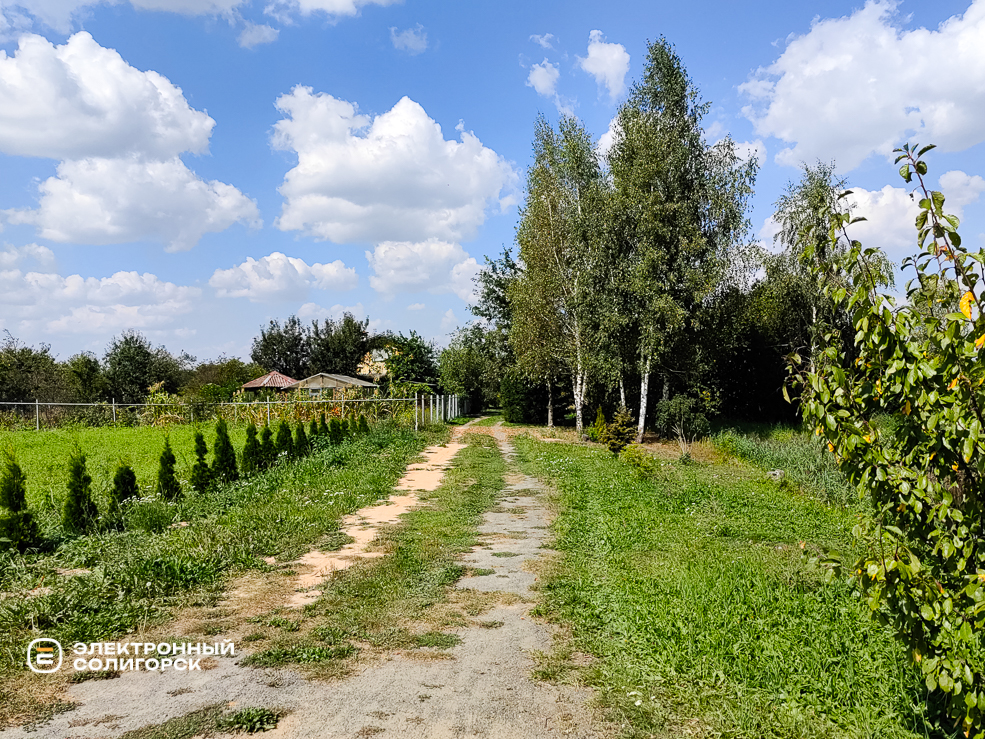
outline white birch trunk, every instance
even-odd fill
[[[548,388],[547,420],[547,427],[552,429],[554,425],[553,418],[553,407],[552,384],[552,379],[548,378],[547,384]]]
[[[640,409],[636,441],[638,443],[642,443],[645,425],[651,365],[652,357],[647,356],[647,359],[641,382],[641,392]]]
[[[619,379],[619,383],[621,403],[622,407],[627,407],[626,398],[624,379],[622,374],[620,371]]]

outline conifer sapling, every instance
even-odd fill
[[[7,452],[3,470],[0,474],[0,505],[7,510],[0,513],[0,548],[7,546],[22,550],[35,544],[39,538],[38,528],[32,514],[26,508],[26,478],[12,453]]]
[[[262,461],[260,445],[257,438],[257,428],[251,421],[246,428],[246,439],[242,456],[242,471],[244,475],[252,475],[262,469]]]
[[[283,456],[283,458],[289,460],[294,458],[295,454],[292,432],[290,426],[282,419],[279,424],[276,439],[276,445],[278,456]]]
[[[92,499],[91,487],[92,479],[87,471],[86,462],[86,457],[77,446],[69,458],[69,479],[67,485],[68,494],[62,512],[62,524],[64,529],[71,533],[85,534],[94,528],[98,518],[98,510]]]
[[[269,469],[276,461],[277,451],[273,441],[273,434],[269,425],[265,425],[261,433],[260,446],[260,451],[261,469]]]
[[[310,448],[304,424],[303,422],[299,422],[296,429],[294,445],[296,456],[301,457],[307,456],[310,451]]]
[[[175,474],[175,467],[176,459],[170,445],[168,437],[165,437],[164,448],[160,457],[157,487],[157,495],[164,500],[175,501],[182,497],[182,490]]]
[[[206,456],[208,452],[206,443],[203,435],[200,431],[196,431],[194,435],[194,440],[196,460],[191,472],[191,484],[194,490],[200,493],[205,493],[208,489],[211,483],[212,473],[206,460]]]
[[[213,479],[220,482],[232,482],[238,480],[239,476],[235,451],[229,437],[227,425],[224,419],[220,418],[216,425],[216,441],[214,446]]]

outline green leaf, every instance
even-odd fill
[[[925,162],[921,161],[916,161],[915,168],[918,174],[922,176],[927,174],[928,168]]]
[[[908,163],[899,168],[899,172],[900,176],[909,184],[912,180],[912,176],[910,170],[910,166]]]
[[[923,147],[918,151],[917,156],[918,158],[923,156],[926,153],[930,151],[935,148],[936,148],[936,144],[931,144]]]

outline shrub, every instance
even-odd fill
[[[261,462],[260,469],[268,469],[275,463],[277,456],[277,451],[273,439],[273,433],[269,425],[265,425],[261,433],[260,444],[260,458]]]
[[[623,448],[618,455],[621,462],[628,464],[638,470],[645,475],[653,475],[657,470],[659,464],[653,456],[644,449],[641,445],[634,443],[630,443]]]
[[[594,423],[586,428],[586,434],[590,441],[598,443],[605,443],[606,422],[604,416],[601,406],[599,405]]]
[[[0,482],[0,505],[7,510],[0,515],[0,547],[9,547],[23,550],[36,544],[39,538],[38,528],[32,514],[26,509],[26,478],[13,455],[8,452]]]
[[[107,513],[107,518],[115,523],[119,523],[123,505],[128,501],[137,497],[139,492],[135,473],[131,467],[121,463],[116,469],[110,494],[109,509]]]
[[[655,429],[661,438],[669,439],[683,437],[687,442],[706,436],[710,430],[710,426],[706,416],[702,411],[702,403],[697,399],[684,395],[678,395],[668,400],[662,400],[657,403],[655,413]]]
[[[219,419],[216,425],[216,441],[214,447],[213,479],[223,482],[232,482],[239,478],[235,451],[229,438],[227,425],[224,419]]]
[[[212,473],[206,460],[206,456],[208,452],[206,443],[204,437],[200,431],[196,431],[194,435],[194,440],[196,460],[191,472],[191,484],[194,490],[200,493],[205,493],[208,489],[211,482]]]
[[[295,451],[292,433],[290,427],[285,420],[281,420],[279,424],[276,439],[276,448],[278,456],[282,456],[287,460],[295,458]]]
[[[98,510],[92,499],[91,490],[92,479],[86,469],[86,457],[77,446],[70,457],[69,462],[69,479],[67,485],[68,493],[62,512],[62,524],[64,529],[71,533],[85,534],[94,528],[98,518]]]
[[[351,424],[348,419],[340,419],[340,424],[343,436],[344,437],[356,433],[355,425],[356,425],[354,420]]]
[[[312,419],[309,426],[308,437],[312,440],[321,434],[321,430],[317,419]]]
[[[360,414],[358,420],[358,427],[356,433],[360,434],[360,435],[369,433],[370,429],[366,417],[362,414]]]
[[[633,439],[636,432],[633,421],[633,417],[625,406],[620,406],[613,417],[613,421],[605,429],[604,441],[612,453],[618,455]]]
[[[299,422],[296,429],[294,444],[295,453],[297,457],[302,457],[307,455],[310,451],[310,447],[303,422]]]
[[[529,412],[528,407],[530,403],[528,387],[529,383],[514,372],[507,372],[503,377],[500,384],[500,403],[503,413],[503,420],[508,423],[523,423],[528,420]]]
[[[341,424],[339,419],[333,417],[329,422],[328,431],[328,435],[329,441],[333,446],[341,444],[344,439]]]
[[[319,435],[328,435],[328,425],[326,422],[326,415],[323,411],[320,416],[320,426]]]
[[[246,439],[242,455],[241,467],[244,475],[252,475],[262,469],[262,455],[260,445],[257,438],[257,430],[255,425],[251,421],[246,428]]]
[[[173,501],[182,497],[182,490],[175,474],[175,467],[176,459],[170,445],[169,438],[165,436],[165,444],[160,457],[158,475],[157,494],[162,500]]]

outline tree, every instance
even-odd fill
[[[597,288],[594,271],[601,243],[601,204],[604,198],[605,181],[591,137],[575,118],[563,115],[556,132],[542,116],[535,123],[534,164],[528,172],[527,195],[516,234],[522,271],[509,285],[508,294],[513,313],[510,342],[522,366],[532,352],[541,355],[541,345],[528,337],[552,337],[550,353],[572,381],[577,431],[582,432],[585,394],[596,344],[593,332],[595,321],[591,308],[591,295]],[[540,367],[540,361],[528,363]]]
[[[694,320],[701,302],[714,292],[728,266],[728,253],[740,244],[748,229],[746,210],[758,166],[756,159],[743,163],[737,155],[733,141],[727,137],[713,146],[706,145],[701,122],[710,106],[702,102],[678,55],[665,39],[649,45],[643,78],[633,86],[629,99],[619,110],[615,139],[608,158],[613,184],[613,236],[635,321],[637,366],[641,379],[641,398],[637,437],[641,441],[646,421],[650,379],[655,369],[663,374],[666,394],[670,375],[684,372],[681,361],[693,344],[696,326]]]
[[[4,331],[5,338],[0,343],[0,401],[9,402],[29,402],[38,399],[48,401],[64,400],[67,394],[61,374],[47,344],[41,344],[37,349],[23,345],[8,332]]]
[[[110,493],[110,510],[107,517],[111,519],[118,518],[124,505],[139,496],[139,490],[135,473],[130,466],[121,463],[117,468],[114,474],[113,483]]]
[[[254,423],[250,422],[246,429],[246,439],[243,450],[241,467],[243,475],[249,476],[254,474],[263,468],[263,462],[260,445],[257,439],[257,429]]]
[[[163,449],[159,461],[159,466],[157,482],[157,495],[164,501],[175,501],[181,498],[183,494],[180,484],[175,474],[176,459],[170,445],[169,439],[166,435]]]
[[[839,280],[827,279],[828,266],[818,259],[810,261],[812,276],[825,285],[825,298],[851,318],[849,339],[831,322],[819,321],[812,363],[794,355],[792,368],[805,420],[826,443],[848,480],[872,503],[872,513],[854,528],[863,552],[849,570],[875,618],[890,627],[907,648],[932,697],[943,698],[955,723],[952,732],[980,738],[985,736],[985,668],[982,661],[981,630],[985,623],[985,543],[981,535],[985,522],[982,494],[985,483],[985,370],[985,308],[980,271],[985,249],[972,251],[961,245],[958,218],[944,212],[945,195],[926,187],[927,164],[922,158],[932,147],[897,149],[903,180],[914,185],[921,213],[916,218],[918,254],[903,261],[914,272],[905,303],[880,292],[880,267],[886,257],[850,238],[851,214],[833,213],[827,243]],[[956,311],[941,315],[932,305],[935,294],[960,294]],[[817,559],[839,571],[841,558],[831,552]]]
[[[212,472],[206,460],[208,449],[203,435],[200,431],[196,431],[194,435],[194,441],[196,460],[191,472],[191,484],[194,490],[201,494],[206,492],[210,485],[212,478]]]
[[[64,530],[70,533],[83,534],[87,533],[95,527],[98,517],[98,510],[92,499],[91,487],[92,479],[87,470],[86,457],[77,446],[69,458],[69,479],[67,485],[68,494],[62,510],[62,525]]]
[[[305,378],[310,362],[310,336],[296,315],[290,315],[283,325],[276,319],[270,320],[267,329],[262,329],[259,337],[254,338],[252,346],[251,357],[254,362],[269,371],[277,371],[296,379]]]
[[[317,319],[312,322],[310,334],[310,347],[309,374],[324,373],[354,376],[358,373],[358,366],[371,347],[370,336],[368,330],[369,318],[359,322],[350,312],[345,312],[339,321],[325,319],[320,325]]]
[[[276,436],[276,447],[278,456],[283,458],[286,461],[295,458],[295,452],[293,438],[290,426],[282,419],[279,424]]]
[[[90,352],[81,352],[69,358],[64,365],[64,373],[73,398],[77,402],[89,403],[101,401],[107,398],[108,385],[100,364],[95,355]]]
[[[22,550],[35,544],[39,538],[38,527],[26,503],[26,478],[12,452],[6,452],[3,469],[0,473],[0,507],[7,510],[0,512],[0,547],[7,547]]]
[[[437,353],[435,347],[412,330],[408,337],[401,334],[387,336],[385,340],[388,353],[385,363],[389,382],[403,382],[434,383],[438,380]]]
[[[190,375],[185,385],[185,392],[199,395],[210,402],[221,402],[230,400],[235,392],[239,390],[242,384],[265,374],[267,370],[255,363],[246,363],[237,358],[227,358],[222,356],[215,360],[199,363]]]
[[[110,397],[121,403],[138,403],[143,401],[152,385],[161,383],[161,391],[176,394],[190,371],[189,365],[195,360],[185,353],[176,358],[163,347],[154,348],[146,337],[137,331],[129,330],[112,340],[104,357],[105,377],[108,383]]]
[[[221,417],[216,424],[216,439],[213,451],[214,457],[212,475],[213,479],[222,482],[232,482],[239,479],[239,473],[237,467],[236,454],[229,436],[227,424]]]
[[[438,361],[442,387],[446,392],[467,396],[473,413],[479,413],[485,406],[495,404],[499,390],[499,383],[504,367],[496,330],[487,330],[477,323],[471,323],[454,333],[448,348],[442,351]]]

